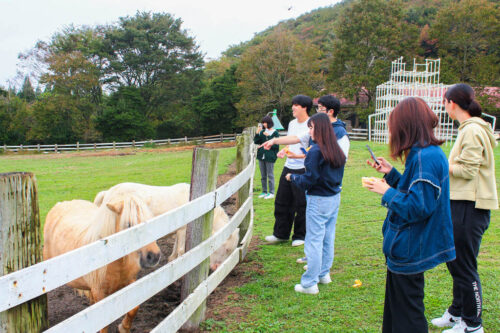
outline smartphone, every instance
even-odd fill
[[[370,153],[372,158],[375,162],[376,164],[380,165],[380,164],[377,159],[375,155],[369,145],[366,145],[366,147]]]
[[[300,150],[304,153],[302,154],[307,155],[307,150],[305,148],[301,147],[300,146]]]

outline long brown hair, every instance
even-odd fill
[[[436,138],[434,134],[433,130],[438,124],[438,118],[422,98],[413,97],[409,97],[400,102],[394,109],[389,116],[388,125],[390,133],[389,144],[391,157],[395,159],[399,158],[403,159],[403,153],[405,158],[412,146],[417,145],[420,147],[426,147],[430,145],[441,145],[444,141]]]
[[[329,118],[325,113],[318,113],[309,118],[307,126],[311,128],[314,124],[314,140],[318,145],[322,154],[324,159],[334,168],[342,167],[345,163],[346,158],[342,150],[338,144],[336,136]]]

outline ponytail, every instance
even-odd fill
[[[467,112],[473,117],[480,117],[482,113],[482,109],[478,102],[476,100],[472,100],[469,105],[467,109]]]
[[[459,83],[454,85],[447,90],[445,94],[445,98],[449,101],[452,101],[456,104],[463,110],[470,114],[470,116],[475,117],[480,117],[482,113],[481,107],[475,99],[474,94],[474,90],[468,85],[463,83]]]

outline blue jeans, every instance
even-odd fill
[[[307,205],[306,212],[306,233],[304,249],[307,260],[307,271],[302,275],[301,284],[305,289],[318,283],[319,278],[329,274],[334,258],[334,252],[335,230],[340,202],[340,193],[328,197],[309,195],[306,194]]]

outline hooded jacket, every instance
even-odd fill
[[[260,160],[271,163],[275,163],[277,159],[277,154],[279,150],[279,145],[275,144],[268,150],[263,147],[259,148],[257,152],[257,160]],[[279,134],[274,128],[271,133],[265,129],[262,129],[260,132],[255,134],[254,141],[255,144],[259,145],[274,138],[278,138]]]
[[[475,207],[479,209],[498,209],[498,203],[495,176],[494,148],[497,144],[492,130],[490,124],[478,117],[471,117],[460,124],[458,131],[458,135],[449,156],[449,162],[452,172],[450,179],[450,196],[451,200],[463,200],[475,202]]]

